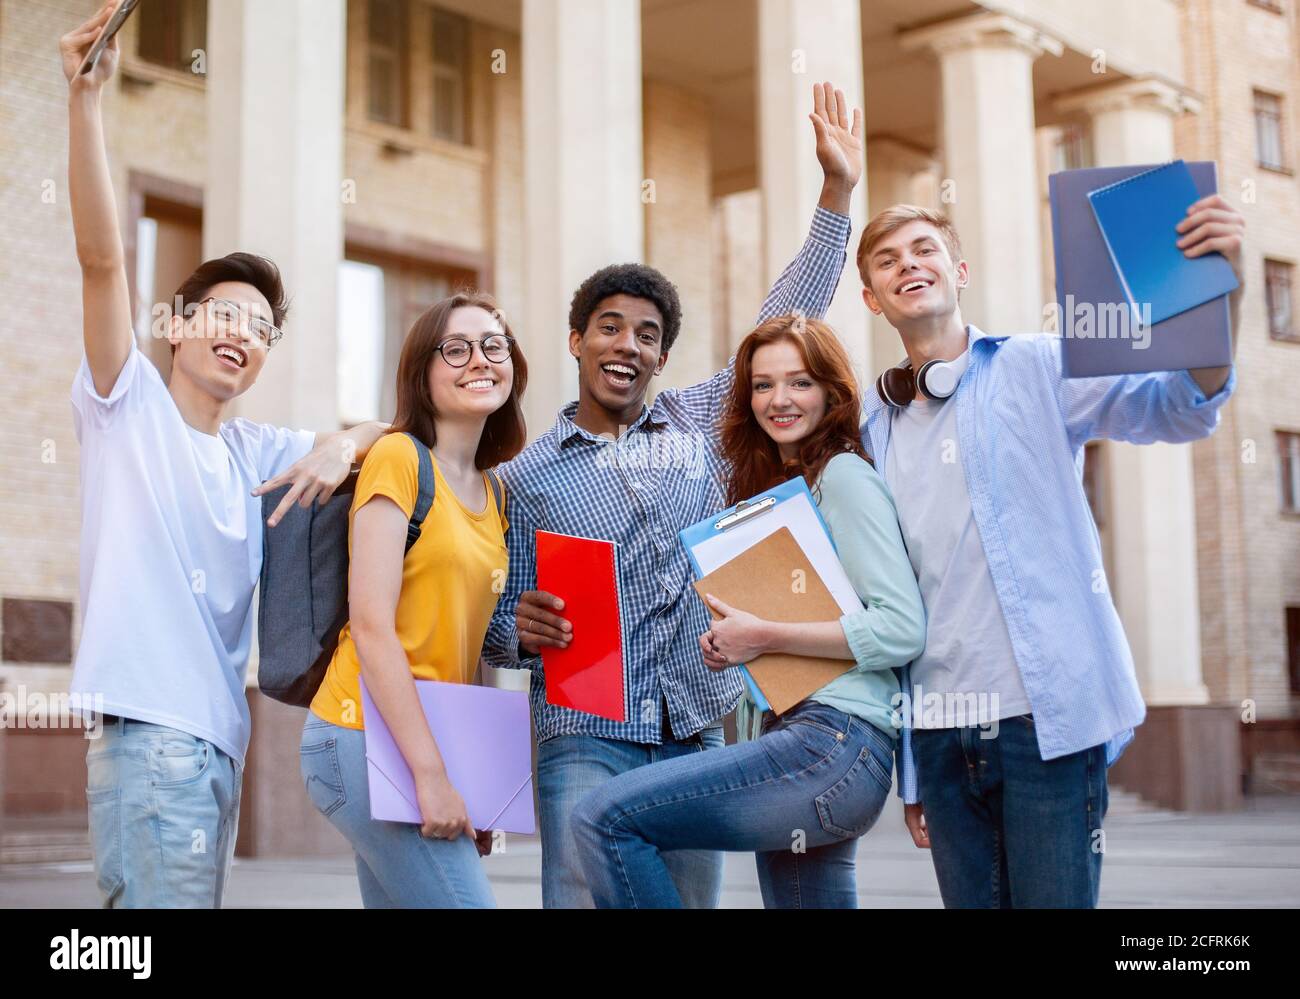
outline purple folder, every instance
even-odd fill
[[[1128,300],[1088,197],[1090,192],[1151,169],[1148,165],[1077,169],[1053,174],[1048,179],[1054,241],[1057,302],[1060,309],[1059,331],[1063,334],[1063,374],[1072,378],[1231,365],[1232,357],[1228,298],[1225,294],[1141,330],[1129,329],[1129,336],[1114,336],[1125,331],[1114,322],[1120,310],[1131,316]],[[1199,198],[1215,192],[1217,186],[1214,162],[1188,162]],[[1103,327],[1113,335],[1102,338],[1094,334]],[[1096,321],[1104,313],[1110,321]],[[1086,322],[1090,308],[1093,323]]]
[[[535,833],[529,704],[526,693],[465,684],[415,680],[418,696],[451,782],[464,800],[474,828],[529,834]],[[371,815],[373,819],[420,824],[421,820],[412,774],[363,681],[361,685]]]

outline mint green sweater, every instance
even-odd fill
[[[922,653],[925,644],[926,620],[922,600],[903,540],[894,501],[882,477],[866,461],[848,452],[831,458],[813,492],[849,580],[863,602],[864,608],[839,618],[857,666],[811,694],[809,698],[865,720],[894,739],[899,734],[891,721],[900,684],[892,668],[904,666]],[[738,730],[753,735],[753,705],[746,694],[738,713]]]

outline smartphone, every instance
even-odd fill
[[[116,9],[92,46],[78,71],[78,75],[83,75],[92,71],[104,49],[120,29],[138,5],[139,0],[122,0],[121,4]]]

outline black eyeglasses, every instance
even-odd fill
[[[217,326],[225,332],[232,332],[238,329],[242,315],[248,312],[248,307],[222,299],[213,297],[202,300],[199,305],[210,303],[209,314]],[[283,331],[263,319],[250,315],[248,322],[249,331],[269,349],[283,337]]]
[[[471,359],[474,345],[478,344],[484,356],[489,362],[498,363],[505,361],[510,355],[512,346],[514,342],[513,338],[505,334],[491,334],[479,340],[470,340],[458,337],[448,338],[435,348],[440,353],[447,364],[457,368],[466,366]]]

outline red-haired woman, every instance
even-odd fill
[[[677,907],[681,903],[663,860],[664,850],[705,849],[754,852],[766,907],[855,907],[857,840],[875,823],[889,794],[896,731],[891,718],[900,684],[895,670],[921,654],[926,631],[923,606],[888,490],[863,453],[859,435],[860,398],[848,358],[829,326],[794,315],[769,320],[748,335],[736,353],[735,382],[722,425],[722,450],[730,465],[729,502],[736,503],[797,475],[806,479],[864,609],[824,622],[789,624],[766,621],[710,598],[712,608],[723,616],[699,639],[705,665],[722,670],[770,652],[854,660],[852,668],[779,717],[765,713],[759,739],[645,766],[610,779],[582,800],[572,818],[590,887],[599,907]]]

